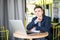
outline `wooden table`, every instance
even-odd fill
[[[32,34],[28,35],[21,34],[18,32],[19,33],[16,32],[12,34],[14,35],[13,36],[16,38],[18,38],[29,39],[31,40],[37,38],[42,38],[48,36],[48,32],[36,34]]]

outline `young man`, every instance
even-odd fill
[[[42,7],[41,6],[37,6],[34,8],[34,12],[36,13],[33,13],[37,16],[33,18],[31,22],[27,25],[27,30],[30,31],[44,31],[49,33],[48,38],[47,36],[47,40],[51,40],[51,35],[49,34],[51,34],[50,30],[51,26],[51,21],[50,17],[44,15],[44,11]],[[41,38],[44,40],[46,40],[46,38]]]

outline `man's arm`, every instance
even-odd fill
[[[35,22],[35,18],[33,18],[31,22],[27,25],[27,30],[31,30],[36,24]]]

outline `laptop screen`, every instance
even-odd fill
[[[26,31],[22,22],[22,20],[9,20],[9,25],[12,29],[10,30],[14,32],[19,32],[21,34],[25,34],[26,36]]]

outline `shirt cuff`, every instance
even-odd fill
[[[35,19],[34,23],[37,24],[37,21]]]

